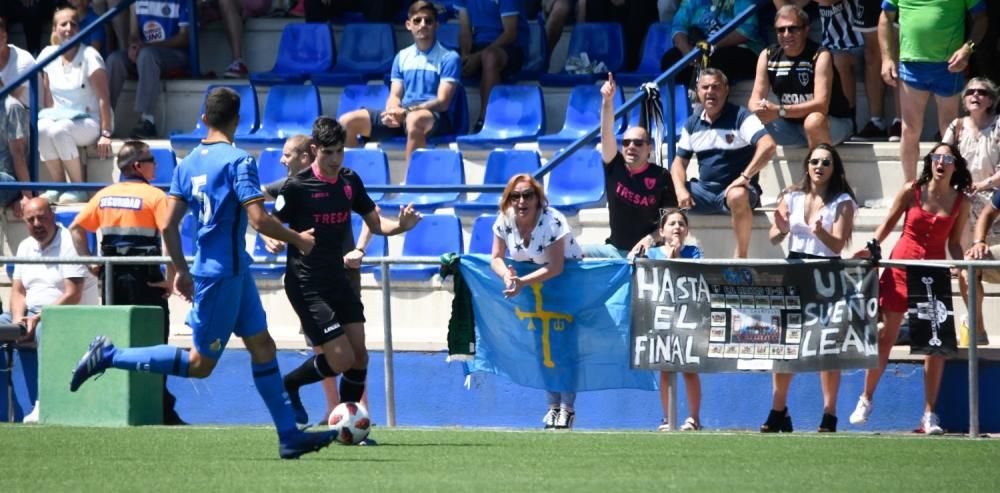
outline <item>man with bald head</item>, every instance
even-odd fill
[[[38,412],[37,397],[37,342],[41,327],[43,307],[51,305],[98,305],[99,299],[96,279],[85,265],[53,264],[20,264],[15,264],[10,301],[10,312],[0,315],[0,324],[23,324],[27,330],[26,335],[16,343],[26,381],[24,387],[28,389],[29,399],[36,403],[34,411],[23,419],[28,422],[37,421]],[[57,258],[77,256],[70,233],[57,223],[51,205],[47,199],[40,197],[27,201],[21,213],[29,234],[18,246],[16,256],[20,258],[32,258],[49,257]]]
[[[657,230],[660,209],[675,207],[677,202],[669,172],[658,164],[649,162],[652,146],[647,129],[634,125],[625,131],[620,152],[617,143],[614,121],[614,96],[617,90],[612,74],[608,73],[608,79],[601,87],[602,100],[601,115],[601,150],[609,214],[610,237],[601,245],[584,245],[584,252],[587,257],[608,258],[625,258],[640,242],[649,243],[648,235]]]

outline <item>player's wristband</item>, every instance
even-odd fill
[[[364,248],[356,247],[355,250],[360,251],[364,256],[366,253],[366,252]]]
[[[751,178],[744,173],[740,173],[740,176],[747,180],[749,182]]]

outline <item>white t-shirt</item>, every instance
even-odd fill
[[[498,215],[493,227],[494,234],[505,241],[510,257],[517,261],[526,261],[538,264],[545,264],[549,262],[547,247],[566,236],[564,258],[583,259],[583,252],[571,231],[563,214],[553,208],[544,208],[538,223],[532,231],[529,243],[526,247],[516,225],[513,211]]]
[[[64,280],[68,278],[85,278],[80,305],[99,305],[99,296],[96,279],[84,265],[58,264],[25,264],[17,263],[14,269],[13,278],[21,281],[26,291],[26,306],[29,311],[39,311],[44,306],[52,303],[64,294]],[[57,257],[74,257],[78,255],[74,246],[69,231],[57,224],[58,229],[53,241],[43,250],[36,240],[29,236],[20,243],[17,250],[17,257],[22,258]]]
[[[805,193],[800,191],[794,191],[785,196],[789,214],[790,230],[789,250],[796,252],[825,257],[840,257],[840,253],[834,252],[813,234],[805,216]],[[831,229],[836,219],[836,213],[840,204],[845,201],[850,202],[850,214],[854,214],[857,209],[857,205],[847,193],[842,193],[830,203],[824,205],[820,213],[822,224],[827,231]]]
[[[48,86],[52,94],[55,108],[73,110],[87,114],[96,121],[100,122],[99,98],[90,82],[91,75],[98,70],[106,69],[104,62],[98,51],[92,47],[86,46],[78,50],[72,60],[68,61],[61,56],[45,67],[44,71],[48,79]],[[43,59],[60,47],[51,45],[44,48],[39,55],[39,59]]]
[[[0,68],[0,86],[5,86],[17,79],[18,76],[24,73],[35,64],[35,60],[30,53],[13,45],[8,44],[10,51],[9,59],[6,65]],[[29,104],[28,93],[26,90],[20,100],[27,108]],[[28,83],[26,82],[21,86],[27,89]]]

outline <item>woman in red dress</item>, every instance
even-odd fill
[[[969,213],[970,203],[963,197],[973,183],[967,165],[955,146],[939,142],[924,159],[923,171],[917,181],[908,183],[897,195],[886,219],[875,231],[875,241],[881,244],[894,228],[901,216],[905,216],[902,233],[891,252],[890,259],[946,259],[946,250],[953,259],[963,259],[961,241]],[[879,335],[879,366],[867,371],[864,390],[850,419],[851,424],[859,425],[866,423],[872,409],[872,400],[875,389],[888,361],[889,353],[897,338],[902,321],[907,311],[906,270],[901,268],[886,268],[882,273],[879,285],[879,302],[884,326]],[[926,355],[924,367],[925,408],[920,427],[925,434],[934,435],[943,433],[934,410],[942,376],[945,358],[940,355]],[[866,257],[869,251],[861,249],[854,257]]]

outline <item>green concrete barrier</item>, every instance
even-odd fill
[[[163,379],[160,375],[111,369],[95,379],[91,378],[75,394],[68,390],[73,369],[94,338],[100,334],[108,336],[119,347],[151,346],[162,343],[162,311],[160,307],[140,306],[50,306],[43,309],[43,325],[39,347],[39,385],[40,423],[47,424],[90,426],[120,426],[162,424]]]

